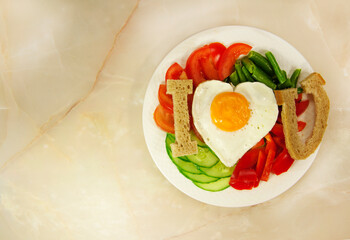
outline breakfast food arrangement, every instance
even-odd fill
[[[327,124],[329,108],[329,100],[323,86],[326,82],[319,73],[311,72],[303,76],[303,67],[295,66],[286,71],[279,62],[284,60],[272,50],[241,41],[225,44],[219,41],[202,43],[182,58],[182,63],[177,60],[169,61],[162,81],[159,81],[156,95],[158,101],[152,115],[154,123],[164,134],[163,142],[168,158],[163,161],[170,161],[186,181],[190,182],[199,189],[212,193],[225,191],[250,192],[269,182],[269,178],[277,178],[288,173],[296,161],[305,161],[316,152],[322,140]],[[312,118],[303,116],[312,111]]]

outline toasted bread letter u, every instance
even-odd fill
[[[295,88],[275,91],[276,100],[278,105],[282,105],[282,110],[281,114],[283,125],[283,129],[285,137],[286,146],[291,157],[295,159],[305,159],[315,151],[322,140],[327,124],[330,105],[329,99],[325,91],[322,86],[325,82],[321,75],[317,73],[312,73],[300,83],[305,93],[313,95],[315,104],[315,124],[311,135],[307,138],[305,144],[300,138],[298,134],[298,128],[295,103],[295,99],[297,98],[297,89]]]

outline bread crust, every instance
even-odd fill
[[[325,85],[325,81],[319,73],[312,73],[300,83],[305,93],[313,95],[315,104],[315,124],[311,135],[307,138],[305,144],[300,138],[298,134],[298,128],[295,104],[295,100],[297,97],[297,89],[293,88],[282,90],[274,90],[277,104],[282,106],[281,119],[282,117],[283,128],[287,150],[293,159],[305,159],[313,153],[317,148],[322,140],[324,133],[326,129],[330,106],[329,99],[326,92],[322,86]]]

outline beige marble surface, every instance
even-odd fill
[[[90,1],[0,0],[0,236],[0,240],[99,239],[182,239],[350,239],[350,107],[349,88],[350,75],[350,4],[348,0],[245,1],[153,0],[120,0]],[[162,58],[177,44],[193,34],[206,29],[225,25],[244,25],[258,27],[279,35],[295,46],[327,81],[326,89],[331,101],[329,124],[320,150],[312,167],[300,181],[284,194],[266,203],[244,208],[221,208],[204,204],[190,198],[171,185],[158,170],[148,152],[143,136],[141,115],[144,96],[149,79]]]

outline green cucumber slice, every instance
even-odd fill
[[[219,158],[208,148],[206,147],[202,147],[198,146],[198,154],[190,155],[187,156],[187,159],[191,162],[198,166],[203,167],[209,168],[213,166],[217,163],[219,162]]]
[[[218,178],[208,176],[204,174],[195,174],[181,170],[179,171],[187,178],[194,182],[203,183],[208,183],[213,182],[218,180]]]
[[[182,160],[182,159],[175,157],[173,157],[171,152],[170,145],[175,140],[172,140],[172,138],[170,134],[167,134],[166,141],[166,150],[168,155],[171,160],[178,168],[191,173],[198,174],[202,173],[198,168],[198,167],[191,162]]]
[[[203,173],[192,163],[187,161],[183,161],[182,159],[174,157],[175,158],[173,158],[169,156],[172,161],[179,169],[179,170],[183,170],[191,173],[198,174]]]
[[[227,167],[220,161],[218,161],[215,165],[210,168],[200,167],[199,168],[204,174],[208,176],[222,178],[231,176],[233,172],[234,168],[235,167]]]
[[[171,149],[170,144],[175,142],[175,136],[173,134],[167,133],[168,142],[166,142],[166,147],[170,147],[168,148]],[[178,157],[178,158],[184,161],[188,161],[187,162],[189,161],[186,156],[182,156]]]
[[[221,178],[216,181],[208,183],[204,183],[194,182],[193,183],[200,188],[207,191],[213,191],[211,192],[221,191],[229,187],[229,183],[230,177],[224,177],[226,178]]]

